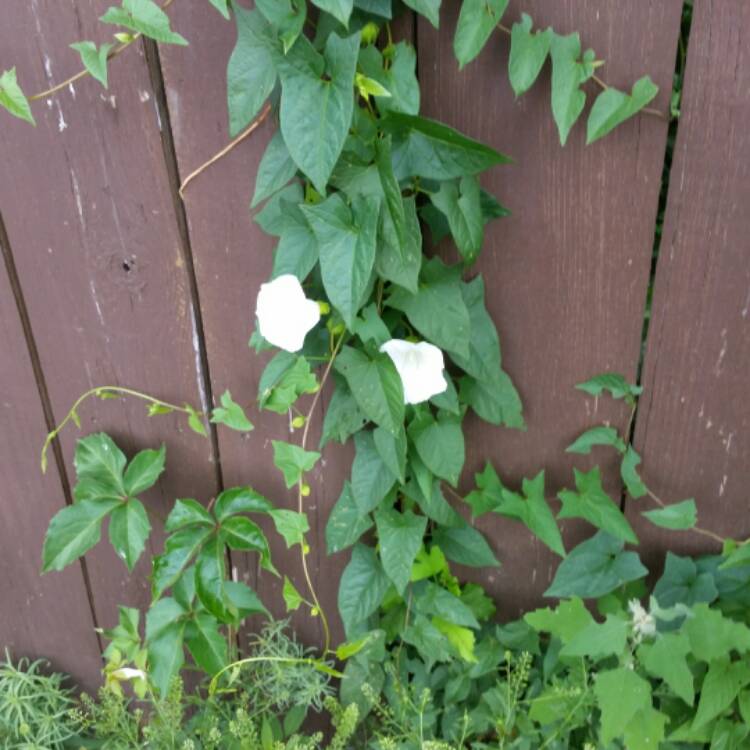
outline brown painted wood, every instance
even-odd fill
[[[462,487],[469,488],[472,474],[489,458],[512,485],[546,467],[549,495],[572,482],[571,467],[587,468],[591,462],[564,454],[565,447],[585,428],[606,419],[623,428],[628,416],[623,408],[591,400],[573,389],[575,384],[604,371],[619,371],[632,380],[636,374],[667,123],[655,117],[639,116],[593,146],[585,147],[585,119],[576,125],[565,148],[560,147],[550,108],[549,66],[531,91],[516,101],[507,79],[508,38],[496,33],[478,59],[459,72],[451,47],[460,3],[453,0],[444,4],[439,33],[421,18],[418,26],[419,72],[423,95],[423,113],[442,120],[512,156],[515,164],[497,168],[482,181],[514,214],[490,227],[478,268],[485,274],[489,309],[500,330],[504,363],[523,396],[528,430],[524,433],[493,428],[471,418],[467,422],[467,463]],[[654,107],[667,109],[682,2],[561,1],[553,2],[512,2],[503,20],[508,27],[520,17],[521,10],[530,14],[539,28],[551,25],[560,33],[580,32],[584,48],[593,47],[608,64],[598,72],[611,84],[623,88],[648,72],[661,89]],[[504,568],[481,577],[498,599],[501,616],[507,619],[536,604],[554,572],[557,559],[512,523],[492,520],[480,524],[489,534]],[[619,499],[619,481],[608,453],[596,453],[614,497]],[[598,90],[589,84],[589,105]]]
[[[45,420],[25,338],[10,282],[0,253],[0,385],[2,392],[0,407],[0,572],[0,649],[8,648],[14,661],[23,656],[48,658],[55,670],[68,672],[79,685],[91,691],[98,686],[101,664],[98,641],[81,566],[76,564],[60,574],[40,575],[43,538],[48,519],[65,505],[63,486],[53,457],[47,475],[42,475],[39,466],[39,448],[47,431]]]
[[[0,157],[6,179],[0,180],[0,200],[48,387],[54,416],[61,420],[80,393],[95,385],[131,386],[174,402],[201,405],[202,375],[198,354],[198,339],[184,258],[162,151],[160,128],[142,47],[135,45],[111,63],[109,92],[89,78],[34,106],[37,129],[4,116],[0,130]],[[78,39],[105,40],[109,32],[96,21],[110,3],[105,0],[51,2],[11,3],[0,29],[0,66],[16,65],[20,82],[28,93],[45,89],[80,69],[80,59],[67,45]],[[175,496],[207,498],[216,491],[210,442],[188,431],[184,420],[176,415],[149,419],[141,402],[88,402],[80,411],[82,434],[100,430],[109,431],[128,453],[167,442],[168,475],[146,498],[147,504],[164,516]],[[97,619],[103,627],[114,625],[117,604],[146,607],[150,599],[147,564],[142,560],[133,577],[104,543],[89,555],[92,591]],[[63,453],[70,468],[77,432],[73,426],[62,434]],[[161,549],[158,532],[152,539],[151,550]]]
[[[746,368],[750,355],[750,214],[746,208],[750,185],[750,135],[746,126],[750,115],[750,7],[740,0],[717,3],[706,0],[695,4],[682,108],[654,292],[653,311],[643,377],[644,391],[636,422],[636,447],[644,454],[643,477],[668,503],[694,496],[699,508],[699,525],[738,539],[750,535],[747,488],[750,481],[750,395]],[[664,547],[690,553],[717,551],[719,546],[700,536],[659,531],[643,521],[639,530],[649,547],[663,552]],[[648,500],[627,502],[632,515],[651,506]]]

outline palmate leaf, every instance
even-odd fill
[[[104,23],[122,26],[133,32],[142,34],[158,42],[179,45],[188,45],[187,40],[179,34],[171,30],[169,16],[152,0],[122,0],[122,5],[118,7],[110,7],[100,19]]]
[[[319,55],[305,37],[301,36],[283,60],[277,61],[282,82],[280,113],[281,131],[290,153],[298,167],[308,176],[319,193],[324,194],[330,176],[341,152],[352,120],[353,102],[352,92],[359,46],[359,33],[343,39],[332,32],[327,40],[323,57]]]

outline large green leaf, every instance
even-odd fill
[[[402,427],[404,416],[404,399],[401,379],[389,357],[381,354],[372,359],[362,352],[351,347],[344,346],[335,361],[335,367],[345,378],[354,398],[362,412],[366,417],[394,434],[398,433]]]
[[[177,499],[165,523],[165,531],[172,532],[189,525],[201,525],[211,527],[214,525],[214,519],[208,511],[194,499]]]
[[[122,0],[122,7],[110,7],[100,19],[104,23],[122,26],[133,32],[142,34],[158,42],[180,45],[188,45],[187,40],[179,34],[171,30],[169,17],[154,0]]]
[[[386,467],[402,484],[405,482],[405,477],[407,450],[407,443],[406,432],[402,430],[395,434],[395,435],[382,427],[378,427],[373,431],[373,435],[375,447]]]
[[[534,84],[543,66],[549,52],[553,33],[551,29],[531,33],[532,18],[524,12],[520,21],[514,24],[511,31],[511,47],[508,68],[510,82],[516,96],[523,94]]]
[[[144,505],[136,498],[131,498],[120,504],[112,511],[109,527],[109,539],[116,552],[131,572],[142,553],[151,530],[151,526]]]
[[[78,52],[81,58],[82,63],[91,76],[97,80],[106,88],[108,88],[108,65],[109,53],[113,46],[112,44],[104,43],[98,48],[94,42],[90,41],[81,41],[70,45],[70,47]]]
[[[345,482],[340,496],[330,513],[325,532],[327,548],[329,554],[341,551],[358,541],[361,536],[374,525],[370,514],[362,514],[354,499],[349,482]]]
[[[504,370],[499,370],[496,374],[486,379],[478,380],[469,376],[460,379],[460,400],[471,407],[478,416],[489,423],[524,430],[526,427],[523,415],[523,406],[519,395],[509,375]]]
[[[396,481],[396,477],[391,471],[383,460],[376,447],[372,430],[366,430],[356,434],[354,439],[355,445],[355,457],[352,465],[351,480],[351,492],[361,515],[365,515],[377,507]]]
[[[465,447],[460,417],[440,412],[436,420],[430,412],[424,411],[409,425],[409,436],[413,442],[420,458],[431,472],[456,487],[465,461]]]
[[[439,258],[433,258],[423,266],[421,282],[417,294],[412,294],[403,289],[394,289],[387,301],[388,305],[404,312],[412,325],[433,344],[465,358],[469,353],[470,331],[470,317],[461,289],[460,268],[445,266]]]
[[[233,488],[222,491],[217,497],[214,510],[217,519],[221,522],[230,516],[241,513],[267,513],[273,508],[273,504],[250,486]]]
[[[689,618],[683,626],[690,642],[692,652],[695,658],[708,663],[722,658],[734,650],[741,654],[746,654],[750,649],[750,628],[743,624],[732,620],[725,616],[718,610],[710,608],[708,604],[700,603],[693,608],[693,617]]]
[[[433,533],[432,540],[440,548],[447,558],[457,563],[473,567],[499,567],[500,564],[483,535],[475,528],[467,524],[463,524],[454,528],[440,526]]]
[[[257,9],[248,11],[236,2],[233,6],[237,29],[237,41],[229,60],[227,71],[227,87],[230,137],[236,135],[254,119],[264,102],[271,93],[276,83],[277,75],[274,58],[280,45],[272,28]]]
[[[476,57],[481,51],[502,17],[508,5],[508,0],[463,0],[453,43],[454,52],[461,68]]]
[[[401,513],[394,509],[380,509],[374,513],[378,535],[380,554],[384,570],[401,595],[409,581],[414,560],[421,546],[427,522],[426,517],[416,515],[410,511]]]
[[[694,701],[694,684],[693,675],[687,662],[687,657],[690,652],[690,645],[685,633],[661,633],[654,642],[649,644],[643,643],[638,650],[638,659],[648,673],[662,680],[686,703],[692,706]]]
[[[228,611],[229,600],[224,588],[226,577],[226,555],[224,546],[217,537],[213,537],[203,547],[197,557],[195,573],[196,592],[199,600],[212,615],[222,622],[230,621],[231,617]],[[246,519],[229,519],[233,520],[248,520]]]
[[[648,573],[636,553],[624,550],[624,545],[622,541],[600,530],[594,537],[576,546],[559,565],[554,580],[544,595],[550,597],[563,597],[578,596],[584,598],[597,598],[613,591],[625,583],[642,578]]]
[[[626,666],[611,670],[600,672],[594,684],[594,691],[601,714],[601,739],[606,745],[616,738],[621,736],[639,711],[651,708],[651,684]]]
[[[552,112],[559,131],[561,145],[565,145],[571,128],[580,115],[585,105],[586,95],[580,86],[593,75],[594,52],[588,49],[581,59],[581,46],[578,32],[565,36],[553,35],[551,42],[552,69]]]
[[[395,111],[417,116],[420,105],[420,91],[416,73],[417,52],[411,44],[402,41],[388,47],[383,54],[375,45],[369,45],[360,50],[359,65],[365,75],[380,83],[390,94],[390,96],[375,96],[375,101],[379,110],[383,113],[390,111]]]
[[[368,421],[348,387],[341,378],[336,378],[334,391],[325,414],[320,443],[321,450],[329,440],[335,440],[340,443],[344,443],[353,434],[359,431]]]
[[[524,615],[524,622],[538,632],[547,632],[552,636],[557,638],[564,644],[568,644],[595,621],[580,598],[575,597],[567,601],[560,602],[556,609],[544,608],[535,610]]]
[[[348,27],[349,20],[353,8],[354,0],[312,0],[313,4],[322,10],[330,14],[346,27]]]
[[[559,492],[558,496],[562,502],[562,508],[559,514],[558,518],[584,518],[597,527],[622,540],[636,544],[638,540],[632,528],[622,512],[603,489],[599,467],[595,467],[588,473],[574,469],[574,474],[577,491],[563,490]]]
[[[268,543],[262,530],[256,523],[243,516],[233,516],[222,521],[220,539],[231,549],[243,551],[254,551],[264,555],[268,549]],[[269,511],[270,516],[280,511]]]
[[[148,652],[149,677],[162,696],[166,696],[173,678],[177,676],[184,661],[183,644],[183,637],[185,626],[185,611],[174,599],[166,598],[154,603],[146,615],[146,640]]]
[[[352,119],[354,98],[352,91],[359,47],[359,33],[343,39],[331,32],[326,42],[324,57],[320,56],[304,36],[300,37],[284,59],[278,63],[282,82],[280,113],[281,131],[290,153],[299,168],[310,178],[318,192],[324,195],[329,178],[343,147]]]
[[[355,633],[356,626],[364,622],[380,605],[390,583],[374,550],[358,543],[353,549],[351,559],[341,576],[338,595],[338,609],[348,638]]]
[[[185,642],[196,664],[205,672],[210,675],[214,675],[227,665],[227,640],[219,630],[219,622],[211,615],[205,612],[198,612],[187,626],[185,632]]]
[[[560,656],[565,658],[578,657],[587,657],[597,660],[610,656],[620,657],[625,651],[629,627],[628,621],[615,616],[609,615],[603,623],[594,622],[590,623],[567,643],[560,652]]]
[[[441,4],[441,0],[404,0],[404,4],[426,17],[435,28],[439,28],[439,13]]]
[[[320,453],[307,451],[296,445],[280,441],[272,441],[274,453],[274,465],[282,472],[287,487],[292,488],[302,480],[304,474],[312,469],[320,457]]]
[[[416,176],[438,180],[443,180],[477,174],[495,165],[510,162],[509,158],[489,147],[465,136],[441,123],[425,118],[390,111],[382,122],[382,128],[393,136],[393,151],[394,171],[398,180]]]
[[[133,496],[140,494],[154,485],[163,471],[165,465],[166,449],[163,444],[158,450],[143,450],[136,454],[127,467],[124,474],[123,481],[126,494]]]
[[[213,528],[205,526],[189,526],[170,535],[165,542],[164,553],[154,558],[151,580],[153,597],[158,598],[169,588],[178,581],[208,538],[213,534]]]
[[[707,673],[703,681],[698,707],[692,725],[693,729],[700,728],[729,708],[742,688],[750,683],[750,665],[743,661],[739,662],[731,662],[727,655],[723,655],[710,663]]]
[[[55,515],[51,521],[45,537],[43,552],[43,572],[62,569],[84,554],[99,542],[103,518],[120,505],[121,500],[109,498],[96,500],[82,500],[64,508]]]
[[[681,603],[690,606],[702,602],[711,603],[719,596],[712,572],[699,572],[695,562],[690,557],[681,557],[668,551],[663,574],[654,587],[653,594],[662,608],[669,608]]]
[[[0,76],[0,106],[6,109],[9,113],[34,125],[36,124],[30,108],[29,102],[19,85],[17,81],[16,69],[15,67],[3,72]]]
[[[255,5],[273,27],[282,43],[285,55],[302,32],[306,18],[307,5],[306,0],[256,0]]]
[[[456,181],[446,181],[441,183],[439,191],[430,195],[431,201],[446,217],[457,248],[467,263],[473,263],[477,258],[482,247],[484,232],[484,218],[482,213],[479,181],[471,175]]]
[[[473,628],[478,628],[479,624],[471,609],[452,593],[438,584],[428,581],[421,581],[413,585],[414,595],[414,604],[417,611],[425,615],[437,617],[458,626]]]
[[[337,192],[323,202],[315,205],[303,206],[303,211],[318,242],[322,280],[329,300],[341,314],[348,327],[352,327],[356,314],[364,302],[375,260],[377,227],[379,203],[376,197],[355,196],[350,209]]]
[[[607,134],[624,121],[634,115],[654,99],[658,92],[658,88],[648,75],[634,83],[630,96],[611,87],[600,93],[591,109],[587,125],[587,145]]]

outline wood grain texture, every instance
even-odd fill
[[[747,488],[750,481],[750,395],[746,368],[750,355],[750,214],[746,200],[750,190],[750,136],[746,124],[750,116],[750,6],[740,0],[717,2],[703,1],[695,3],[683,100],[654,292],[652,317],[643,377],[644,391],[636,421],[636,447],[644,455],[643,478],[667,502],[695,497],[699,510],[699,525],[738,539],[750,535]],[[716,551],[717,545],[699,536],[661,532],[642,521],[638,530],[650,549],[663,553],[665,547],[689,553]],[[633,515],[649,506],[649,501],[627,501]]]
[[[0,475],[3,479],[0,490],[0,647],[8,648],[14,660],[23,656],[48,658],[55,670],[67,672],[84,688],[94,691],[98,685],[101,665],[98,641],[81,566],[75,564],[62,573],[40,576],[42,544],[48,519],[65,505],[64,489],[53,458],[45,476],[41,473],[38,461],[39,448],[47,431],[45,420],[25,338],[8,275],[0,253],[0,389]]]
[[[111,63],[109,92],[92,79],[84,79],[48,100],[35,103],[37,129],[5,117],[0,132],[0,157],[9,179],[0,180],[0,200],[48,386],[55,419],[61,420],[79,394],[95,385],[130,386],[178,403],[186,401],[200,405],[202,387],[192,303],[162,150],[160,128],[142,48],[136,45]],[[71,427],[62,434],[63,452],[70,467],[76,437],[97,430],[109,431],[130,456],[137,449],[167,444],[168,472],[165,480],[143,499],[163,516],[176,496],[209,497],[215,490],[210,442],[188,431],[184,418],[173,416],[148,419],[142,402],[91,401],[80,410],[82,433]],[[16,64],[20,82],[28,93],[45,89],[80,69],[80,59],[67,43],[80,39],[102,40],[109,33],[96,21],[110,3],[105,0],[40,1],[10,4],[0,29],[0,67]],[[115,624],[117,604],[144,607],[151,601],[144,559],[132,577],[107,544],[89,554],[92,590],[98,623],[105,627]],[[152,538],[151,551],[161,550],[158,532]]]
[[[418,30],[419,67],[425,115],[435,117],[513,157],[514,164],[497,168],[481,180],[514,214],[490,226],[478,268],[486,277],[488,307],[500,331],[504,365],[514,379],[523,398],[528,429],[524,434],[495,428],[467,419],[467,463],[462,487],[469,488],[472,474],[489,458],[512,485],[546,467],[549,496],[572,482],[571,467],[587,468],[591,462],[564,454],[565,447],[588,426],[607,420],[623,428],[628,418],[625,409],[602,400],[597,402],[574,390],[574,385],[600,372],[616,371],[633,380],[636,374],[667,123],[655,117],[639,116],[594,145],[585,148],[585,118],[576,125],[565,148],[560,147],[550,108],[549,62],[532,90],[516,101],[507,79],[508,38],[496,33],[478,59],[459,72],[451,47],[460,3],[444,2],[439,32],[421,18]],[[558,33],[580,32],[583,48],[593,47],[607,65],[598,72],[612,85],[624,88],[647,72],[662,89],[653,106],[667,109],[681,9],[679,0],[664,2],[568,1],[538,2],[511,3],[503,22],[509,26],[519,18],[521,9],[532,16],[537,27],[553,26]],[[537,604],[555,569],[557,559],[513,524],[493,520],[479,524],[487,531],[504,568],[481,578],[498,599],[501,617],[510,618]],[[620,490],[613,460],[598,451],[592,457],[603,466],[608,487],[618,499]],[[587,84],[588,103],[593,102],[596,86]],[[580,533],[570,528],[568,542]]]

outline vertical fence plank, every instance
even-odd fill
[[[0,401],[0,572],[0,649],[8,648],[14,659],[23,656],[49,658],[54,668],[71,674],[78,683],[90,690],[99,683],[100,658],[98,642],[81,566],[76,564],[58,576],[52,574],[40,577],[42,543],[48,518],[66,504],[62,484],[53,459],[46,475],[42,475],[39,466],[39,449],[47,430],[26,342],[10,282],[0,254],[0,386],[3,392]]]
[[[54,416],[61,420],[77,396],[92,386],[117,385],[138,388],[174,402],[201,405],[202,377],[192,300],[162,150],[160,128],[142,47],[136,44],[111,63],[109,92],[91,79],[82,80],[35,106],[37,129],[5,117],[0,128],[0,154],[7,179],[0,180],[0,200],[48,387]],[[80,60],[67,44],[80,39],[104,40],[110,33],[96,21],[109,4],[106,0],[48,2],[15,3],[7,9],[0,30],[0,67],[16,65],[20,81],[28,93],[41,90],[79,70]],[[90,402],[80,410],[83,434],[100,430],[110,431],[127,452],[167,443],[167,478],[146,496],[147,504],[163,516],[175,496],[206,497],[216,492],[210,442],[187,431],[185,420],[174,415],[149,419],[141,402]],[[106,544],[89,554],[92,590],[96,616],[102,627],[114,624],[117,604],[146,607],[150,600],[147,563],[143,559],[132,577]],[[77,433],[72,426],[62,434],[63,453],[70,466]],[[152,538],[151,551],[161,549],[158,532]]]
[[[644,392],[636,423],[636,448],[643,453],[643,477],[668,502],[694,497],[699,507],[699,525],[738,539],[750,535],[747,488],[750,481],[750,402],[746,367],[750,356],[750,238],[750,134],[746,126],[750,115],[750,6],[740,0],[713,2],[706,0],[695,4],[682,108],[654,292],[652,319],[644,368]],[[654,549],[668,545],[686,552],[715,551],[718,546],[696,535],[660,532],[643,522],[639,533]],[[649,501],[627,501],[633,515],[650,506]]]
[[[548,493],[571,482],[571,466],[587,467],[590,463],[566,456],[565,447],[588,426],[606,420],[624,429],[626,410],[602,401],[594,402],[573,389],[575,384],[603,371],[619,371],[632,380],[636,373],[667,125],[666,121],[642,114],[598,143],[585,148],[585,117],[574,129],[565,148],[561,148],[551,114],[548,71],[531,91],[516,101],[507,79],[508,38],[495,34],[480,57],[459,73],[451,46],[460,3],[445,3],[438,32],[421,17],[418,30],[419,70],[423,94],[423,111],[512,156],[515,164],[497,168],[482,181],[514,213],[489,229],[479,267],[486,277],[488,307],[500,330],[504,364],[520,389],[529,430],[524,433],[495,429],[469,419],[465,486],[487,458],[495,462],[502,476],[514,483],[547,467]],[[537,27],[553,26],[560,34],[580,31],[583,47],[592,47],[608,64],[599,72],[611,84],[624,89],[647,72],[661,88],[654,107],[667,111],[682,2],[645,3],[599,2],[538,2],[511,3],[503,22],[509,26],[525,11],[532,16]],[[494,520],[483,524],[504,564],[499,573],[482,578],[500,601],[501,616],[508,618],[537,603],[554,570],[554,557],[508,523]],[[619,486],[614,463],[599,453],[613,497],[619,497]],[[592,83],[587,85],[589,104],[598,91]]]

